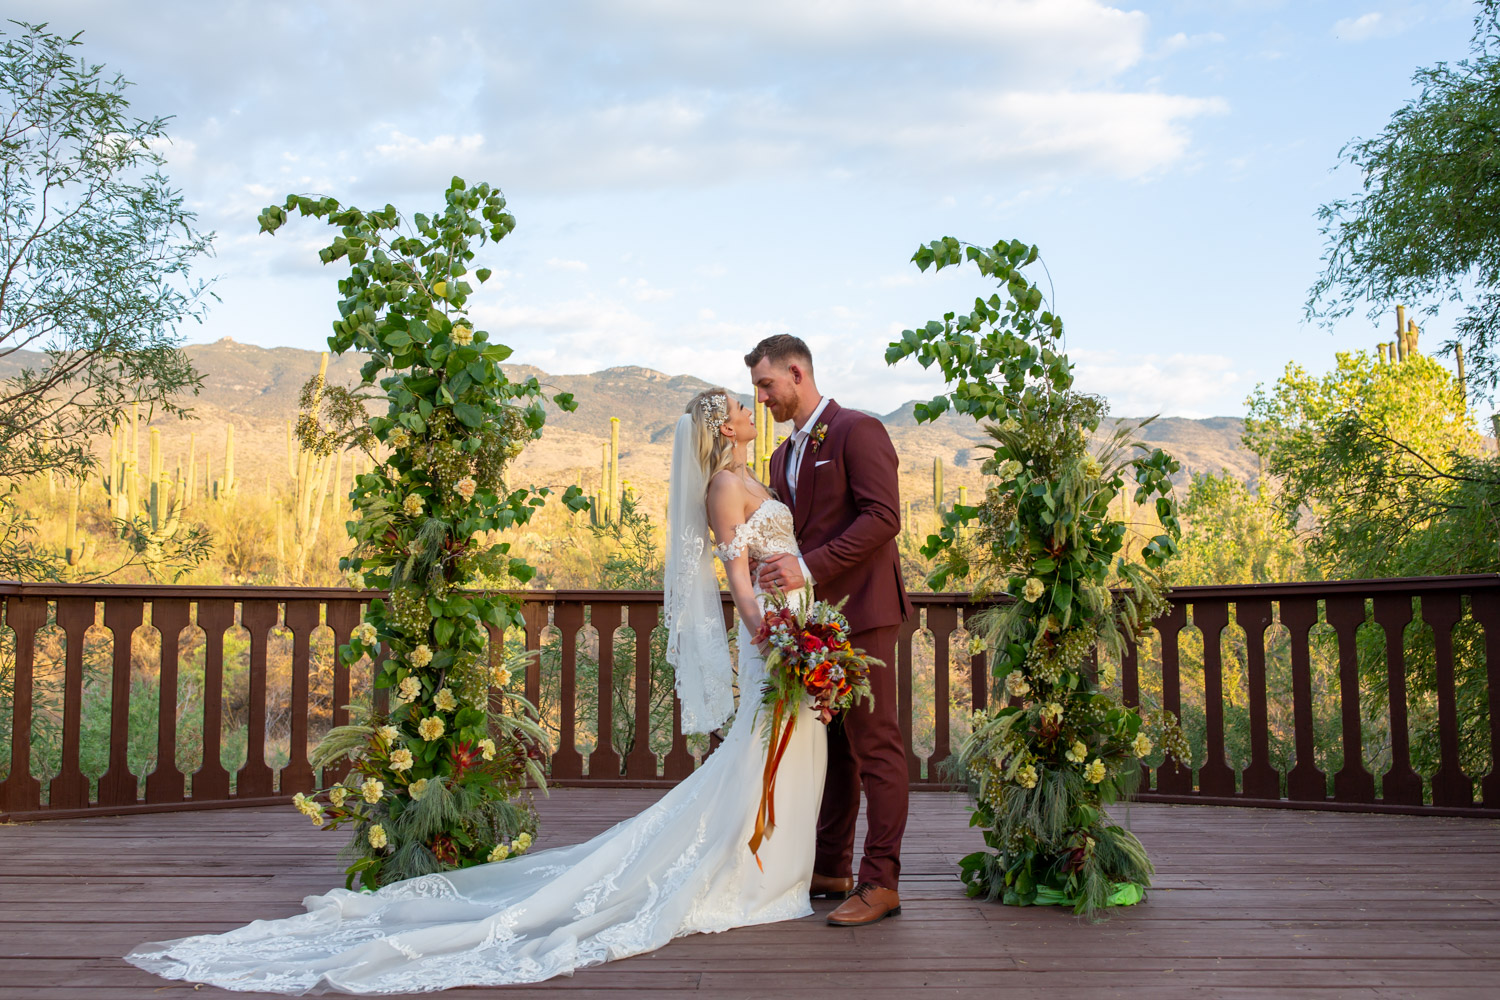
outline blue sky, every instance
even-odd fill
[[[844,402],[880,412],[941,387],[912,362],[888,369],[882,351],[894,334],[988,293],[974,271],[921,276],[907,260],[918,243],[945,235],[983,244],[1014,236],[1042,246],[1083,388],[1109,395],[1116,414],[1238,415],[1255,383],[1272,381],[1290,359],[1321,371],[1337,350],[1371,346],[1381,333],[1361,317],[1330,332],[1303,320],[1302,302],[1319,269],[1318,204],[1356,190],[1357,176],[1332,169],[1346,140],[1375,133],[1406,98],[1415,67],[1465,56],[1473,12],[1471,4],[1230,0],[1112,6],[1098,0],[652,0],[464,3],[12,0],[8,16],[84,33],[87,56],[127,75],[138,113],[174,115],[168,171],[217,238],[218,303],[187,339],[323,348],[338,273],[317,264],[318,226],[296,223],[274,238],[256,234],[256,212],[290,192],[331,194],[346,202],[431,211],[452,174],[500,184],[520,225],[481,259],[497,271],[473,310],[481,325],[515,348],[515,360],[566,373],[631,363],[745,387],[742,353],[765,334],[792,331],[813,345],[821,387]],[[1425,324],[1424,348],[1446,336],[1441,316]]]

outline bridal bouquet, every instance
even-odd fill
[[[849,624],[836,605],[814,600],[809,586],[799,609],[792,606],[784,592],[770,595],[760,630],[752,637],[756,646],[766,649],[766,676],[761,695],[767,750],[762,799],[750,845],[753,854],[775,826],[774,792],[777,772],[788,745],[803,701],[810,695],[821,721],[827,725],[835,714],[862,700],[873,703],[868,670],[881,662],[851,645]]]

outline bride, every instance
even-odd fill
[[[305,913],[284,919],[256,921],[230,932],[141,945],[126,960],[157,975],[238,990],[288,993],[400,993],[533,982],[659,948],[675,937],[808,916],[816,827],[825,771],[827,738],[815,712],[804,705],[779,773],[775,831],[753,857],[749,845],[759,804],[765,750],[758,713],[741,710],[721,745],[695,772],[645,811],[582,844],[390,884],[373,893],[337,889],[304,899]],[[750,640],[762,621],[760,597],[752,583],[748,560],[797,551],[790,511],[747,473],[746,457],[755,430],[750,411],[717,387],[695,396],[676,425],[668,512],[666,622],[685,731],[706,733],[722,725],[734,709],[732,670],[713,559],[722,560],[740,620],[738,680],[743,705],[756,703],[766,665]],[[719,546],[709,546],[709,524]]]

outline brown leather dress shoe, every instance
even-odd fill
[[[815,873],[812,876],[809,892],[810,898],[822,898],[840,900],[846,900],[854,890],[854,881],[852,876],[840,877],[825,876]]]
[[[860,883],[851,897],[832,912],[828,918],[829,925],[850,927],[875,923],[889,916],[897,915],[901,912],[899,896],[896,890],[886,888],[870,883]]]

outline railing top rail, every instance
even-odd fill
[[[352,588],[242,585],[195,585],[79,583],[31,583],[0,580],[0,596],[128,598],[158,599],[185,598],[197,600],[215,599],[306,600],[368,600],[386,595],[384,591]],[[1175,587],[1170,594],[1174,601],[1190,603],[1194,601],[1323,597],[1360,594],[1444,592],[1500,588],[1500,572],[1451,576]],[[660,602],[661,590],[560,589],[509,591],[523,599],[565,602]],[[970,602],[973,596],[966,592],[911,593],[915,605],[947,605]]]

